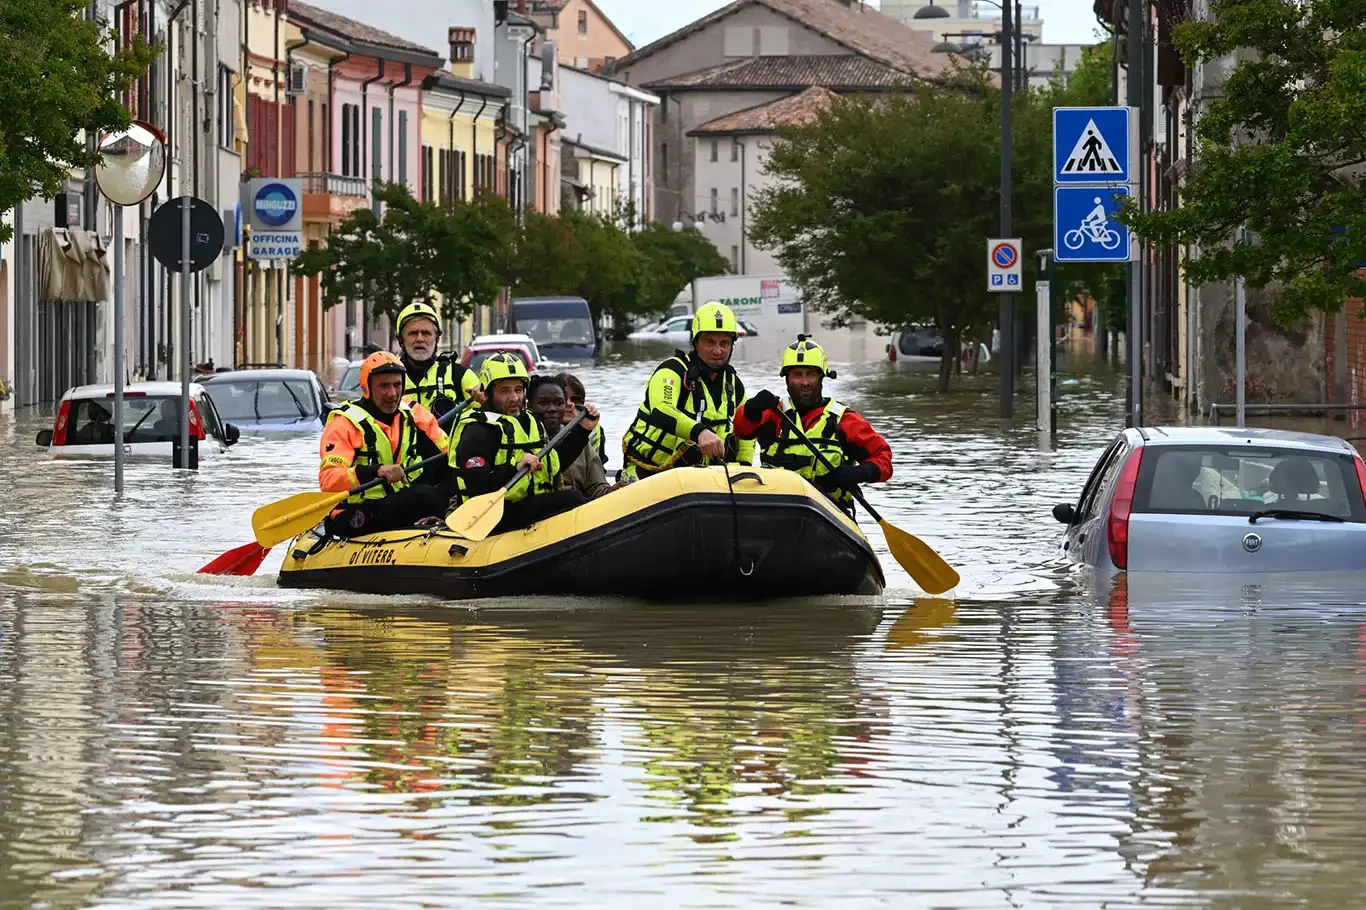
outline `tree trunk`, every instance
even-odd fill
[[[944,343],[939,370],[938,392],[943,393],[948,391],[960,347],[960,335],[957,327],[944,327],[942,331]]]

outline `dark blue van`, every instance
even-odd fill
[[[511,302],[511,331],[528,335],[536,342],[542,357],[549,360],[574,360],[593,359],[597,351],[597,334],[588,302],[580,297],[537,297],[533,298],[514,298]]]

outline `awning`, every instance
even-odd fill
[[[51,228],[39,234],[39,259],[40,295],[43,300],[51,302],[102,302],[109,299],[111,287],[108,251],[102,238],[93,233],[78,229]]]

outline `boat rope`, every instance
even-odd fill
[[[753,561],[750,562],[747,569],[740,548],[740,537],[738,515],[738,504],[734,492],[732,477],[730,473],[726,458],[723,454],[721,461],[727,481],[732,510],[734,557],[738,568],[742,576],[749,577],[753,572],[755,567]]]

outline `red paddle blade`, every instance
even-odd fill
[[[251,576],[261,564],[270,550],[252,542],[226,552],[199,569],[197,574]]]

